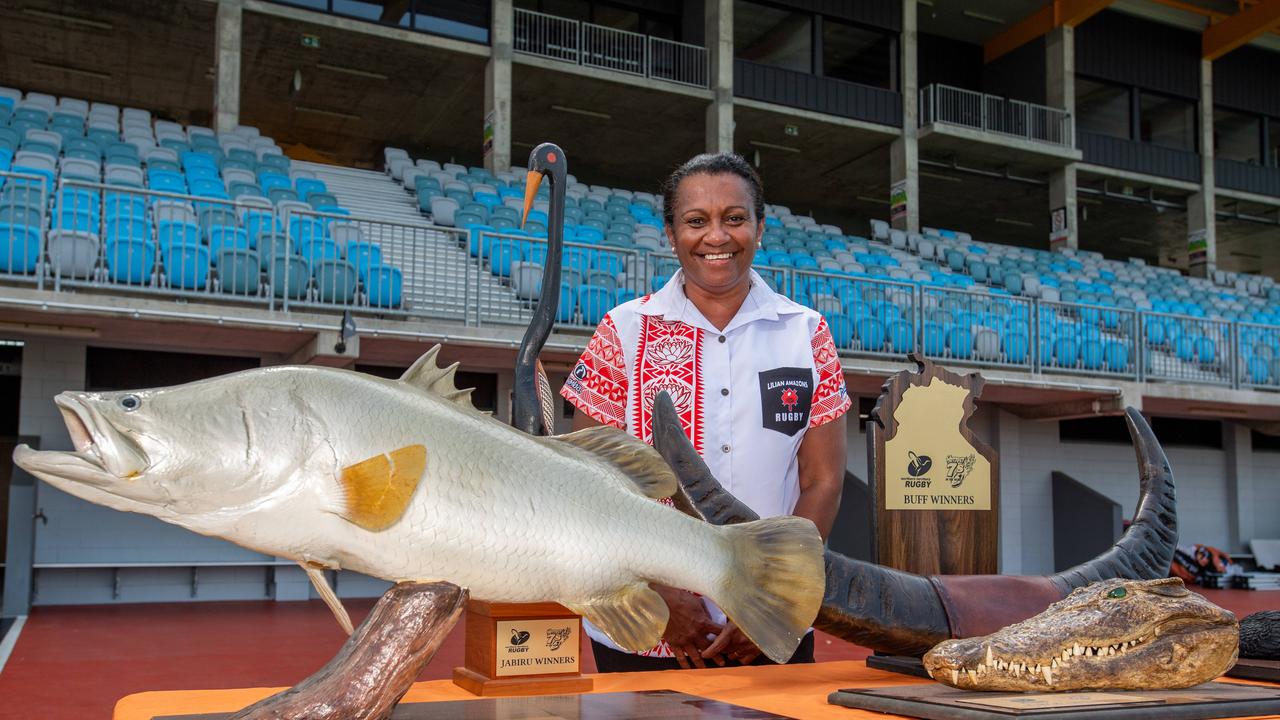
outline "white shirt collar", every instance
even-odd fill
[[[659,316],[668,321],[678,321],[716,334],[727,333],[736,328],[756,320],[777,320],[780,315],[800,313],[804,312],[804,307],[773,291],[754,269],[750,269],[751,288],[747,297],[734,317],[723,330],[715,328],[689,299],[684,290],[684,273],[680,268],[661,289],[649,296],[648,300],[641,305],[638,311],[641,315]]]

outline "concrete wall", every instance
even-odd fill
[[[1251,456],[1253,460],[1252,473],[1253,477],[1254,507],[1253,538],[1241,538],[1246,542],[1251,539],[1280,539],[1280,451],[1254,451]]]
[[[1013,554],[1021,567],[1006,567],[1004,571],[1028,574],[1052,573],[1053,569],[1053,523],[1050,473],[1055,470],[1063,472],[1121,504],[1124,518],[1132,518],[1139,492],[1135,452],[1130,445],[1107,443],[1062,442],[1058,439],[1058,423],[1017,421],[1020,443],[1016,459],[1002,452],[1002,482],[1007,492],[1018,492],[1019,532],[1010,528],[1003,541],[1020,543],[1021,552]],[[1197,542],[1229,548],[1226,485],[1224,481],[1225,457],[1223,451],[1201,448],[1165,447],[1173,469],[1177,490],[1181,542]]]

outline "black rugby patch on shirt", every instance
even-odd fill
[[[810,368],[781,367],[759,373],[763,427],[791,436],[808,426],[813,391],[813,376]]]

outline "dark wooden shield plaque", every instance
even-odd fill
[[[914,353],[909,357],[918,367],[892,376],[885,384],[868,426],[868,461],[874,501],[872,519],[872,555],[879,564],[918,574],[994,574],[998,572],[998,534],[999,480],[997,452],[968,427],[984,382],[978,374],[960,375],[949,371]]]

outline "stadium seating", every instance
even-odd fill
[[[40,272],[41,260],[47,260],[46,271],[61,281],[90,281],[252,297],[265,296],[343,305],[359,302],[380,310],[404,308],[404,275],[377,243],[363,241],[354,225],[330,233],[331,217],[351,213],[312,170],[295,167],[274,142],[251,127],[239,126],[227,134],[155,118],[146,110],[6,89],[0,100],[0,172],[19,173],[0,178],[0,273],[27,276]]]

